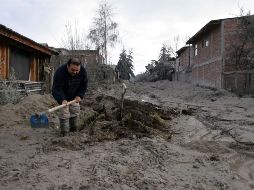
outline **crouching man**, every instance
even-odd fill
[[[87,74],[85,68],[81,65],[81,61],[76,58],[70,58],[67,63],[60,66],[56,71],[54,75],[53,81],[52,94],[56,101],[60,104],[67,104],[67,102],[75,99],[77,103],[71,104],[61,109],[59,114],[60,126],[62,136],[65,136],[68,132],[72,132],[77,130],[78,120],[79,120],[80,108],[79,102],[82,100],[87,89],[87,82],[88,84]]]

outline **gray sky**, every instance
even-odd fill
[[[185,43],[188,38],[192,36],[207,23],[211,20],[232,17],[239,15],[240,6],[254,15],[254,0],[174,0],[109,0],[108,2],[113,6],[114,18],[119,24],[120,42],[114,49],[110,51],[110,59],[113,64],[117,64],[122,47],[133,50],[134,64],[135,74],[145,71],[145,66],[153,59],[158,59],[159,52],[163,43],[170,44],[175,46],[174,37],[179,35],[180,39],[177,49],[181,48]],[[48,43],[50,46],[59,47],[65,32],[65,25],[68,23],[78,23],[81,29],[87,33],[91,25],[99,1],[95,0],[0,0],[0,23],[23,35],[39,43]]]

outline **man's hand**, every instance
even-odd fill
[[[62,102],[62,106],[63,104],[67,105],[68,101],[67,100],[63,100]]]
[[[75,99],[78,104],[81,100],[82,99],[78,96],[76,96]]]

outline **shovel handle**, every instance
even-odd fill
[[[67,102],[67,104],[63,104],[52,108],[47,110],[47,112],[51,113],[52,112],[67,106],[71,104],[76,103],[76,100],[72,100],[72,101]]]

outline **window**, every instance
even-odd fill
[[[202,48],[210,46],[209,45],[209,40],[208,39],[204,39],[202,42]]]
[[[209,40],[207,38],[205,41],[205,47],[208,47],[209,45]]]
[[[194,56],[197,56],[198,52],[198,45],[196,43],[194,46]]]

